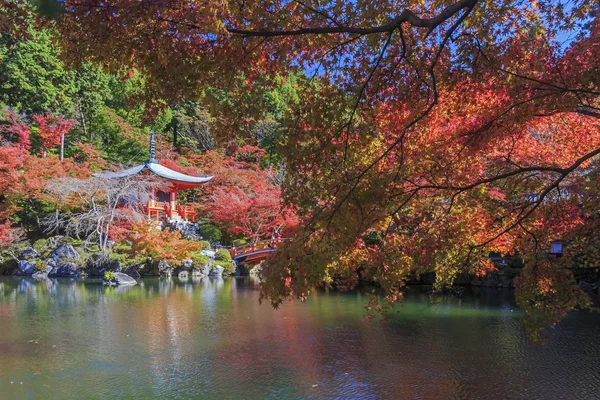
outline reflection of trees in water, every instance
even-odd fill
[[[122,370],[108,372],[118,382],[145,393],[184,393],[183,397],[218,397],[245,398],[285,397],[291,393],[315,397],[438,398],[460,397],[467,393],[506,393],[507,380],[515,387],[531,387],[527,380],[542,381],[544,364],[525,342],[515,312],[511,312],[512,297],[496,290],[481,289],[431,305],[427,292],[410,288],[398,318],[384,323],[364,318],[367,293],[359,291],[345,293],[318,291],[303,304],[299,302],[284,303],[281,310],[273,311],[269,304],[258,305],[258,288],[254,282],[243,278],[206,279],[183,282],[177,279],[142,279],[139,285],[127,288],[104,288],[99,281],[54,280],[37,282],[30,279],[2,278],[0,282],[0,319],[2,326],[0,357],[2,373],[15,375],[24,370],[45,374],[50,381],[61,367],[68,371],[68,379],[102,379],[94,363],[104,362]]]

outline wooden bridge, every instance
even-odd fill
[[[247,264],[256,265],[269,257],[276,249],[278,245],[282,243],[285,239],[275,239],[273,240],[268,240],[255,242],[247,245],[236,247],[230,249],[230,254],[238,267]]]

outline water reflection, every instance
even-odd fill
[[[514,306],[511,291],[476,289],[463,296],[432,305],[426,292],[411,288],[397,318],[385,324],[363,318],[368,296],[362,291],[343,293],[316,292],[306,304],[291,302],[274,312],[268,304],[258,305],[258,284],[248,279],[148,279],[133,287],[111,288],[102,286],[100,281],[53,280],[38,282],[28,279],[0,279],[0,398],[71,398],[74,392],[82,397],[157,398],[425,398],[578,398],[600,393],[600,346],[595,338],[600,332],[599,315],[588,313],[575,313],[551,333],[548,345],[542,348],[527,344],[518,320],[522,313]]]

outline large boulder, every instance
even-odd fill
[[[191,273],[192,278],[202,278],[206,277],[206,273],[205,275],[202,271],[195,269],[193,269]]]
[[[31,247],[27,247],[19,253],[19,259],[23,260],[27,260],[40,257],[37,251]]]
[[[11,257],[5,257],[4,259],[0,259],[0,275],[10,275],[17,274],[19,270],[18,265],[18,261]]]
[[[186,221],[179,221],[171,220],[163,223],[163,229],[168,229],[172,231],[178,230],[186,239],[193,240],[201,240],[202,238],[199,228],[197,224]]]
[[[193,262],[191,259],[187,259],[182,261],[181,268],[182,270],[189,271],[193,268]]]
[[[130,276],[126,274],[118,272],[116,272],[115,275],[115,281],[117,285],[133,285],[138,284],[136,280]]]
[[[58,260],[66,260],[64,259],[73,260],[77,260],[80,258],[80,254],[75,250],[73,246],[69,245],[61,245],[55,249],[52,253],[51,258],[54,258]]]
[[[178,278],[181,280],[187,280],[189,276],[189,272],[185,270],[178,272]]]
[[[262,266],[263,265],[259,264],[254,266],[248,271],[249,276],[257,278],[259,277],[262,270]]]
[[[71,262],[67,262],[57,267],[54,267],[52,271],[47,276],[56,277],[79,278],[84,276],[84,272],[73,263]]]
[[[133,278],[134,279],[140,279],[141,277],[141,275],[138,269],[134,267],[130,267],[123,271],[123,273]]]
[[[106,271],[115,272],[122,272],[123,268],[120,262],[116,261],[110,261],[107,257],[95,254],[90,257],[90,260],[86,263],[86,267],[85,269],[89,276],[98,277],[102,277]]]
[[[202,250],[201,253],[202,255],[207,256],[212,259],[215,259],[216,253],[215,251],[209,250]]]
[[[46,265],[46,267],[42,270],[38,270],[32,274],[32,278],[36,280],[47,280],[48,278],[49,273],[53,270],[53,267]]]
[[[108,281],[104,280],[103,284],[111,286],[125,286],[136,285],[137,281],[130,276],[126,274],[120,272],[116,272],[115,274],[114,272],[114,278],[112,281]]]
[[[200,271],[203,275],[207,276],[210,275],[212,268],[212,264],[209,260]]]
[[[17,275],[27,276],[31,276],[35,271],[35,267],[33,263],[27,260],[19,260],[17,261],[18,265],[18,268]]]
[[[173,269],[167,261],[161,260],[158,264],[158,271],[160,276],[165,276],[169,277],[172,275],[172,271]]]
[[[223,267],[219,265],[215,265],[211,270],[209,275],[212,277],[222,277],[224,269]]]

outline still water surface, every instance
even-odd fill
[[[98,282],[65,280],[42,282],[13,278],[0,278],[0,399],[211,399],[322,398],[409,399],[600,399],[600,314],[579,312],[569,315],[558,328],[549,331],[548,343],[541,348],[527,343],[519,319],[523,313],[514,306],[511,291],[481,290],[433,306],[419,288],[410,289],[399,316],[386,324],[364,318],[367,295],[359,291],[350,293],[322,292],[313,295],[306,304],[291,301],[275,312],[268,304],[259,305],[257,284],[245,278],[192,281],[145,279],[138,286],[127,288],[105,288]]]

